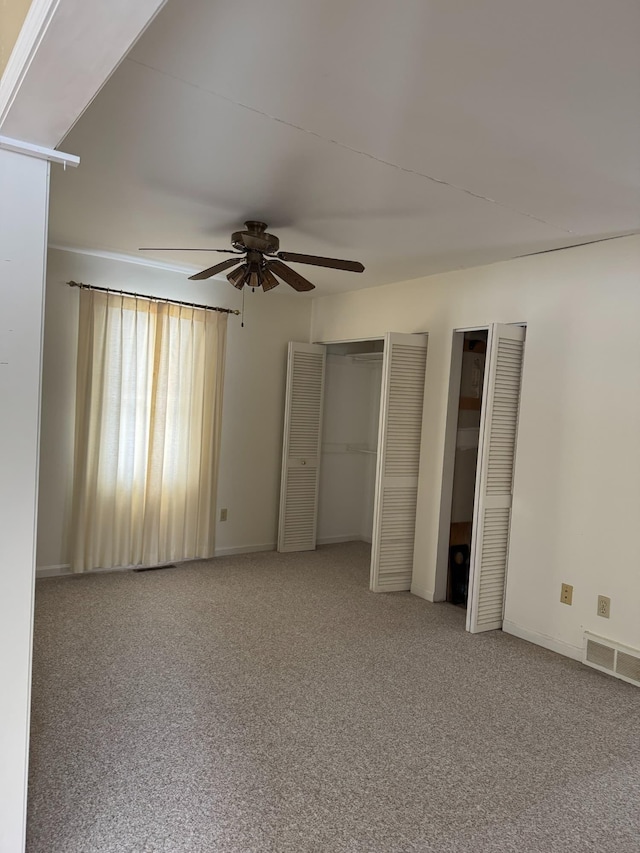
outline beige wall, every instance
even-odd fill
[[[226,549],[273,547],[276,540],[287,341],[308,340],[311,300],[257,292],[246,296],[245,329],[241,328],[239,316],[229,318],[218,508],[228,507],[228,521],[217,525],[217,550],[223,554]],[[189,282],[184,274],[52,249],[48,261],[44,354],[37,565],[43,567],[68,565],[68,523],[71,503],[78,292],[64,283],[69,279],[144,293],[236,308],[241,298],[228,284],[219,281]]]
[[[31,5],[31,0],[0,0],[0,76],[3,72],[29,9]]]
[[[371,337],[389,331],[430,333],[414,573],[414,591],[428,598],[434,589],[448,383],[453,328],[497,322],[527,322],[527,332],[505,617],[507,628],[576,657],[585,628],[640,649],[640,576],[635,538],[640,510],[640,240],[632,237],[574,249],[314,300],[312,341]],[[611,596],[611,619],[596,616],[597,594]],[[561,581],[574,584],[573,607],[559,604]]]

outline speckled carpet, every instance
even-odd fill
[[[640,849],[640,690],[498,631],[473,637],[464,631],[463,612],[446,605],[432,605],[407,593],[380,595],[368,593],[368,547],[353,542],[299,555],[255,554],[223,558],[156,572],[104,574],[39,581],[37,586],[28,853],[388,853],[419,851],[445,853],[637,853]]]

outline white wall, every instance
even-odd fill
[[[218,523],[216,546],[218,554],[233,549],[274,547],[276,539],[281,453],[286,347],[288,340],[308,341],[311,303],[308,299],[271,293],[247,293],[244,329],[238,316],[229,316],[218,508],[228,507],[228,522]],[[51,249],[48,262],[44,350],[40,487],[37,563],[39,567],[64,566],[69,563],[68,543],[73,455],[78,290],[65,285],[70,280],[232,308],[241,306],[241,296],[229,284],[219,281],[189,282],[186,274],[114,260]]]
[[[44,286],[44,264],[47,230],[49,164],[44,161],[0,150],[0,351],[0,746],[0,852],[13,853],[23,850],[26,798],[34,570],[35,566],[34,536],[36,517],[42,326]]]
[[[430,332],[413,590],[428,598],[434,587],[447,395],[453,329],[495,322],[527,322],[527,329],[506,606],[506,627],[576,657],[584,628],[640,649],[640,578],[636,539],[640,509],[640,237],[631,237],[579,248],[314,300],[312,340],[337,340],[378,336],[387,331]],[[611,619],[596,616],[597,594],[611,596]],[[574,584],[573,607],[559,604],[561,581]]]

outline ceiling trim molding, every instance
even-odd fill
[[[134,255],[103,250],[72,246],[58,243],[49,243],[48,249],[55,250],[95,257],[108,260],[112,260],[152,268],[168,271],[187,274],[191,274],[200,270],[201,266],[182,265]]]
[[[0,127],[1,127],[16,97],[38,49],[51,22],[53,16],[61,0],[32,0],[25,19],[0,80]]]

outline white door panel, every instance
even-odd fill
[[[313,550],[316,546],[317,513],[325,366],[325,347],[318,345],[290,342],[288,350],[284,432],[278,540],[278,551],[290,551]]]
[[[508,556],[513,483],[525,331],[523,327],[495,324],[490,329],[487,365],[485,375],[476,484],[476,496],[473,522],[469,596],[467,612],[467,629],[472,632],[481,632],[502,627]]]
[[[372,542],[372,554],[370,588],[375,592],[409,590],[412,578],[418,480],[422,429],[425,373],[427,353],[427,336],[389,333],[385,338],[382,380],[375,501]]]

